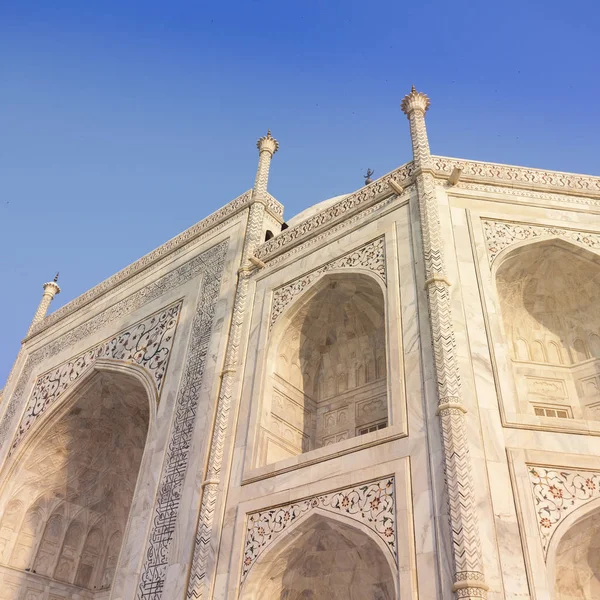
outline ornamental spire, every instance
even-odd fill
[[[271,160],[273,156],[278,149],[279,145],[276,139],[272,136],[269,128],[267,134],[257,140],[257,147],[259,151],[259,162],[253,192],[253,201],[264,199],[267,192],[267,186]]]
[[[36,324],[43,320],[46,315],[51,302],[55,295],[59,294],[61,290],[57,283],[59,274],[57,271],[53,281],[47,282],[43,284],[43,289],[44,291],[40,303],[31,323],[30,327],[28,331],[28,335],[31,333]]]
[[[401,109],[406,114],[410,124],[410,131],[413,153],[413,160],[415,168],[423,168],[427,166],[431,157],[426,127],[425,120],[425,114],[429,108],[430,104],[430,100],[426,94],[417,91],[413,85],[410,93],[404,97],[401,103]]]

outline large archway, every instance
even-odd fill
[[[535,243],[517,249],[508,254],[497,270],[496,279],[504,328],[509,346],[521,410],[543,417],[593,419],[600,419],[600,312],[597,307],[600,294],[600,257],[582,248],[561,240],[554,239]]]
[[[0,502],[0,582],[9,575],[14,582],[16,570],[20,573],[23,589],[33,583],[52,580],[52,587],[67,598],[78,597],[84,589],[105,595],[111,586],[143,455],[150,419],[150,406],[147,389],[138,378],[124,372],[95,371],[73,391],[62,409],[30,433],[27,443],[15,457],[15,464],[3,487]],[[16,600],[15,591],[0,592],[1,600]]]
[[[255,463],[259,466],[384,428],[388,426],[385,307],[384,295],[380,286],[373,277],[360,273],[337,273],[324,276],[316,283],[281,317],[271,336],[266,392],[263,400],[259,443]]]
[[[555,582],[554,580],[555,600],[594,600],[600,597],[600,509],[597,509],[572,525],[561,538],[556,548],[554,559]]]
[[[288,533],[286,537],[259,559],[250,572],[241,590],[240,600],[392,600],[396,598],[394,576],[383,551],[374,539],[361,530],[347,523],[318,514],[313,514]]]

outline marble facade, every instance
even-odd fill
[[[413,89],[401,103],[410,126],[413,160],[354,192],[321,202],[284,223],[283,206],[267,192],[269,171],[279,143],[269,133],[258,141],[259,163],[254,187],[175,238],[55,312],[46,314],[59,285],[49,281],[0,399],[0,600],[375,599],[471,599],[592,600],[600,589],[600,178],[442,157],[430,154],[425,121],[430,99]]]

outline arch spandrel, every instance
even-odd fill
[[[182,305],[181,300],[152,314],[83,352],[38,376],[35,382],[17,432],[12,442],[9,454],[13,453],[42,415],[56,404],[76,383],[85,378],[96,365],[113,365],[116,370],[119,365],[140,367],[148,376],[158,403],[174,340]]]
[[[559,227],[485,219],[481,220],[490,265],[496,268],[511,251],[536,243],[546,241],[561,241],[576,247],[584,249],[600,255],[600,233],[578,231]]]
[[[287,533],[314,514],[318,514],[335,519],[346,519],[352,521],[354,526],[365,531],[373,538],[393,569],[396,570],[398,548],[397,543],[395,478],[391,476],[380,480],[367,482],[352,487],[325,493],[295,501],[289,504],[265,509],[246,515],[246,530],[241,577],[243,583],[256,563],[264,555]]]
[[[397,567],[386,547],[372,531],[362,523],[345,515],[332,513],[318,507],[288,527],[266,550],[258,559],[243,581],[240,591],[240,600],[253,600],[260,597],[265,600],[278,600],[283,597],[304,598],[345,598],[352,600],[371,598],[378,600],[393,600],[398,597]]]
[[[325,274],[336,273],[342,273],[348,271],[364,274],[375,278],[383,288],[387,283],[387,277],[385,259],[385,238],[382,236],[295,279],[274,290],[272,307],[269,324],[270,330],[292,304],[296,306],[299,299],[311,291],[311,288],[321,280]]]

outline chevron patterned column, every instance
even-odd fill
[[[43,320],[47,313],[49,307],[55,295],[60,294],[60,288],[57,283],[58,279],[58,272],[53,280],[53,281],[43,284],[44,293],[43,294],[40,303],[29,328],[28,335],[33,330],[34,326]]]
[[[438,413],[441,420],[446,480],[449,503],[449,513],[452,536],[455,577],[453,588],[457,598],[473,600],[487,597],[488,587],[485,583],[480,539],[475,506],[475,498],[470,456],[466,437],[465,410],[462,400],[460,374],[456,351],[456,342],[452,321],[449,284],[445,271],[438,206],[425,121],[425,114],[431,102],[425,94],[417,92],[414,87],[402,101],[401,108],[409,119],[419,208],[427,290],[438,393]]]
[[[221,383],[217,404],[217,412],[212,435],[207,469],[202,488],[201,508],[196,534],[194,551],[187,595],[191,599],[209,598],[212,576],[209,572],[209,556],[218,492],[220,484],[225,441],[232,404],[235,377],[239,359],[241,339],[247,302],[250,275],[254,267],[250,261],[255,249],[261,242],[270,162],[274,154],[278,149],[278,143],[269,133],[258,140],[259,161],[245,237],[234,302],[233,313],[225,356],[225,365],[221,375]]]

